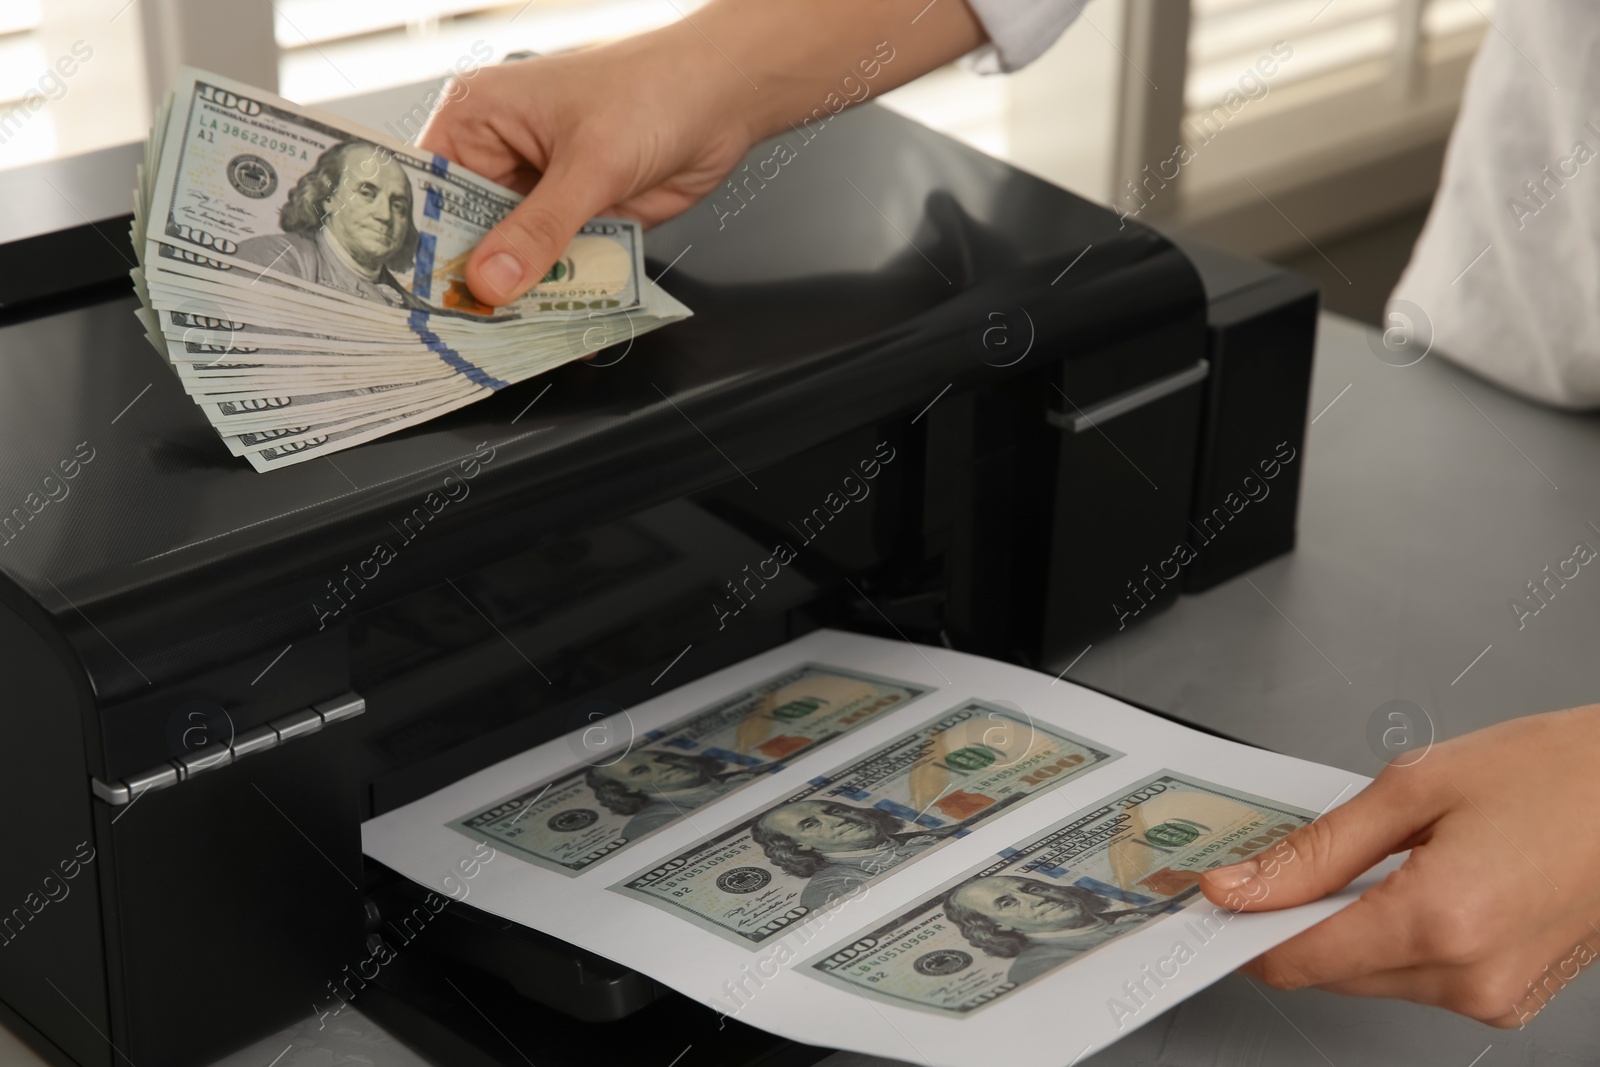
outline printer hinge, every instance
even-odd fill
[[[364,698],[351,692],[342,696],[281,717],[237,735],[229,743],[208,745],[139,773],[108,783],[91,776],[93,795],[112,806],[128,805],[144,792],[168,787],[215,769],[319,731],[334,722],[362,714],[366,707]]]

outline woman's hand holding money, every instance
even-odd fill
[[[964,3],[929,5],[923,0],[862,4],[855,0],[820,0],[802,5],[760,0],[717,0],[661,30],[589,50],[486,67],[452,90],[421,136],[420,145],[529,197],[474,249],[465,272],[474,295],[494,307],[507,304],[542,278],[582,223],[596,215],[621,215],[652,225],[681,213],[718,187],[751,144],[817,112],[826,117],[863,97],[841,88],[842,78],[861,83],[863,63],[875,70],[871,91],[884,92],[969,51],[985,39],[980,25]]]

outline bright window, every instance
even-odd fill
[[[1329,94],[1345,93],[1359,83],[1386,80],[1406,67],[1423,66],[1438,58],[1436,45],[1458,39],[1470,48],[1481,37],[1492,9],[1492,0],[1193,0],[1185,101],[1190,114],[1209,111],[1237,86],[1240,75],[1281,40],[1292,46],[1293,56],[1273,78],[1273,89],[1323,79]]]
[[[291,99],[312,102],[415,82],[439,75],[462,60],[477,61],[473,46],[481,41],[493,49],[491,62],[515,51],[555,53],[660,27],[696,10],[705,0],[519,0],[513,4],[468,0],[274,0],[275,35],[280,54],[280,92]]]
[[[141,35],[137,13],[119,9],[126,0],[0,0],[0,167],[12,167],[144,138],[148,125]]]
[[[1253,255],[1285,255],[1426,206],[1430,199],[1470,66],[1493,12],[1489,0],[1193,0],[1184,117],[1177,136],[1193,150],[1193,161],[1183,169],[1178,198],[1160,201],[1172,221],[1192,233]],[[1283,41],[1277,64],[1256,65]]]

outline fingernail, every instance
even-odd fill
[[[519,286],[523,276],[523,266],[515,256],[507,252],[502,252],[489,257],[481,266],[479,271],[481,278],[499,293],[508,294],[516,290]]]
[[[1237,889],[1258,877],[1260,870],[1259,864],[1252,859],[1243,862],[1204,872],[1203,876],[1216,889],[1225,891]]]

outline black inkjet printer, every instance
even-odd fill
[[[0,277],[0,874],[0,1019],[56,1064],[202,1065],[347,997],[405,1041],[452,1065],[618,1061],[695,1044],[697,1063],[802,1064],[824,1053],[751,1030],[608,961],[453,901],[427,924],[411,923],[422,892],[361,855],[359,824],[515,753],[824,625],[941,645],[1055,671],[1097,638],[1292,547],[1317,304],[1313,287],[1286,273],[1172,240],[871,105],[835,119],[772,177],[764,144],[713,199],[649,234],[648,270],[696,312],[689,321],[565,367],[408,432],[264,476],[228,454],[135,321],[123,208],[85,211],[39,233],[42,215],[132,186],[136,145],[3,176],[7,203],[42,206],[7,217]]]

